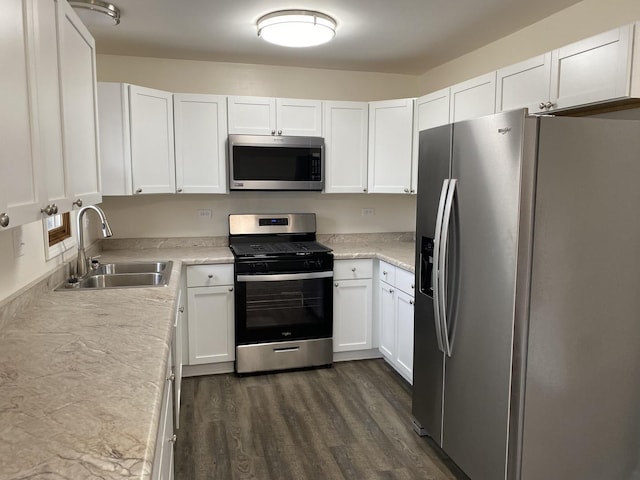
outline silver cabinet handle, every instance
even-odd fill
[[[1,215],[0,213],[0,227],[6,227],[8,226],[10,222],[10,218],[9,217],[6,213],[2,213]]]
[[[381,272],[384,274],[382,275],[386,275],[385,276],[389,273],[386,271]]]
[[[339,287],[339,283],[337,282],[335,282],[334,285],[335,287]]]
[[[407,188],[405,188],[404,191],[405,193],[409,193],[409,189]]]
[[[367,188],[364,188],[363,191],[364,192],[366,193],[367,192]]]
[[[135,193],[138,194],[142,193],[142,188],[137,188],[139,189],[136,189]]]
[[[171,443],[175,443],[177,440],[177,435],[175,434],[173,434],[171,438],[168,440],[170,444]]]
[[[43,213],[49,216],[51,216],[54,214],[53,211],[53,207],[52,205],[48,205],[41,209],[41,213]]]
[[[177,193],[180,193],[184,190],[182,188],[178,188],[177,191]]]
[[[83,206],[83,202],[82,199],[77,199],[74,203],[73,201],[73,205],[75,205],[80,208],[81,207]]]
[[[276,131],[274,130],[272,130],[271,133],[273,135],[275,135]]]
[[[413,283],[412,285],[411,283],[410,288],[413,289],[415,288]]]
[[[175,381],[175,373],[172,371],[170,375],[169,376],[168,378],[167,376],[167,381],[171,381],[171,382]]]
[[[178,311],[181,313],[184,313],[185,309],[184,306],[180,306],[182,307],[179,307]]]
[[[544,106],[544,108],[548,110],[549,109],[553,108],[556,105],[550,101],[548,101]]]
[[[540,102],[538,106],[539,106],[540,109],[545,109],[545,102]]]
[[[415,193],[415,191],[416,190],[412,189],[411,188],[410,193]]]
[[[353,272],[356,272],[356,267],[354,267],[350,270]]]
[[[278,135],[282,135],[282,130],[278,130]]]
[[[233,287],[231,287],[227,290],[229,290],[229,292],[233,292]]]
[[[410,305],[414,305],[414,300],[410,300],[409,303]]]
[[[394,289],[390,289],[389,292],[391,294],[395,293],[394,292]]]

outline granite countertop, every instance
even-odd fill
[[[105,250],[100,259],[103,263],[118,261],[168,260],[175,262],[168,287],[117,289],[97,291],[45,291],[13,317],[0,332],[0,480],[41,478],[72,479],[128,479],[145,480],[150,478],[161,406],[166,364],[173,331],[173,319],[182,266],[192,264],[231,263],[234,257],[226,246]],[[334,249],[335,259],[360,258],[378,258],[413,271],[413,242],[342,242],[327,237],[323,242]]]

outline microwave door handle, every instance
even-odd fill
[[[442,186],[437,213],[435,230],[433,258],[434,264],[432,270],[433,301],[434,311],[434,318],[437,344],[440,351],[446,353],[442,336],[440,306],[439,284],[440,270],[442,267],[440,264],[441,237],[442,233],[442,225],[447,194],[449,187],[449,179],[445,179]]]

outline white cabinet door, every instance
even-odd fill
[[[450,94],[450,121],[455,122],[478,117],[495,113],[496,83],[496,71],[490,73],[461,83],[451,87]]]
[[[560,109],[580,105],[585,105],[623,97],[629,95],[631,59],[633,44],[633,26],[627,25],[589,38],[564,47],[552,52],[551,87],[551,101],[555,104],[555,108]]]
[[[396,296],[395,313],[397,324],[397,338],[395,362],[394,363],[396,368],[407,381],[412,384],[413,378],[413,359],[414,337],[414,301],[413,297],[404,292],[398,290]]]
[[[370,349],[372,344],[372,279],[362,279],[360,280],[339,280],[334,283],[333,296],[334,305],[333,312],[333,340],[334,352],[339,352]]]
[[[367,146],[368,124],[368,104],[364,102],[324,102],[325,171],[325,185],[324,192],[329,193],[358,193],[367,191]]]
[[[194,287],[188,288],[188,309],[189,365],[235,361],[234,326],[234,316],[233,311],[234,299],[232,286],[200,287]]]
[[[396,293],[394,287],[384,282],[379,282],[379,307],[380,317],[379,350],[389,361],[393,363],[396,355],[396,328],[395,301]]]
[[[369,115],[368,190],[372,193],[409,193],[411,185],[411,174],[413,127],[413,99],[400,99],[369,103]]]
[[[132,178],[130,124],[129,111],[129,85],[124,83],[98,82],[99,137],[101,161],[102,187],[103,195],[132,195]]]
[[[62,98],[64,145],[69,190],[73,201],[81,201],[84,206],[102,202],[101,192],[97,114],[97,94],[95,48],[94,39],[67,2],[63,0],[56,0],[58,27],[58,44],[60,64],[60,78]]]
[[[267,97],[235,96],[228,96],[228,134],[268,135],[276,134],[276,113],[275,98]]]
[[[131,150],[133,190],[134,194],[162,193],[175,193],[174,133],[173,128],[173,110],[172,93],[132,85],[129,86],[130,104]]]
[[[428,129],[449,123],[450,107],[450,89],[446,88],[441,90],[428,94],[416,99],[414,109],[414,128],[411,179],[411,193],[417,193],[418,183],[417,179],[418,173],[419,139],[419,132]]]
[[[179,290],[176,304],[176,308],[174,320],[174,332],[172,345],[174,368],[174,417],[175,429],[179,429],[179,423],[181,400],[181,386],[183,366],[183,337],[185,313],[186,294],[182,285]]]
[[[66,178],[66,168],[63,149],[63,127],[62,122],[57,37],[56,4],[50,0],[35,0],[35,14],[34,19],[35,29],[35,55],[37,68],[38,114],[38,126],[40,141],[40,150],[42,181],[40,187],[41,208],[55,207],[58,214],[70,211],[72,207],[71,199]]]
[[[228,100],[228,134],[273,135],[322,136],[322,102],[314,100],[291,99],[264,97],[230,96]]]
[[[165,377],[165,382],[163,388],[163,393],[158,430],[156,435],[155,450],[152,468],[152,480],[172,480],[174,477],[173,467],[174,457],[174,447],[173,400],[173,383],[171,380],[171,375],[173,368],[173,352],[170,351]]]
[[[496,82],[496,112],[500,112],[523,108],[528,108],[529,113],[536,113],[546,111],[550,108],[551,53],[547,53],[498,70]]]
[[[40,208],[38,194],[37,171],[37,124],[33,122],[36,104],[34,55],[31,48],[32,16],[32,0],[8,0],[3,2],[0,23],[0,64],[2,68],[0,75],[0,117],[2,128],[0,128],[0,141],[2,145],[2,153],[0,157],[0,166],[2,173],[0,183],[0,230],[34,221],[40,218]]]
[[[276,98],[276,126],[278,135],[303,136],[322,136],[322,102],[316,100],[294,99]]]
[[[176,193],[227,193],[226,154],[227,124],[227,107],[226,97],[213,95],[183,94],[174,94],[175,161],[176,165]]]

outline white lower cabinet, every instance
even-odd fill
[[[414,274],[380,260],[378,282],[379,295],[378,314],[380,323],[379,328],[379,349],[383,356],[408,382],[412,384],[413,378],[414,287]]]
[[[155,452],[152,471],[152,480],[173,480],[174,476],[174,445],[176,440],[176,436],[174,432],[174,419],[173,415],[174,401],[174,376],[173,353],[171,348],[169,355],[167,366],[163,391],[163,397],[156,441]]]
[[[219,265],[203,265],[187,267],[187,286],[189,365],[194,365],[224,362],[231,362],[235,360],[233,269],[233,264],[221,264]]]
[[[334,352],[344,352],[360,350],[367,350],[372,348],[372,260],[339,260],[334,263],[333,316],[333,344]]]

